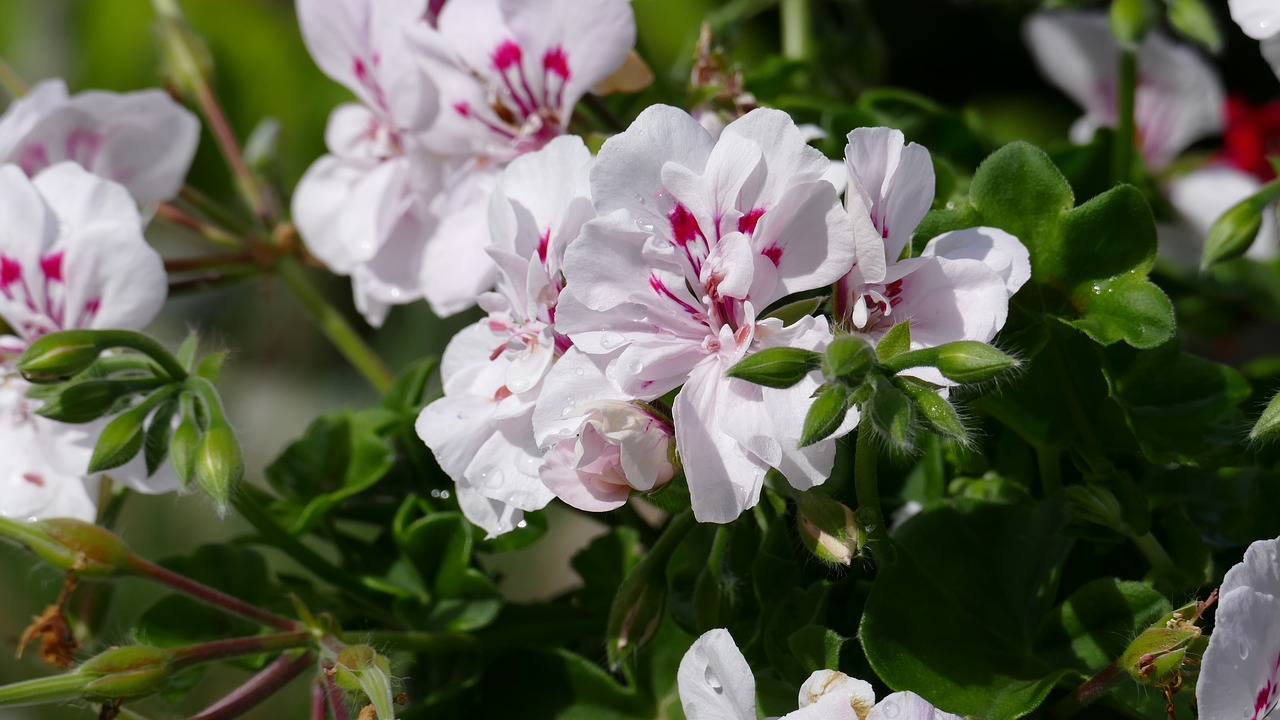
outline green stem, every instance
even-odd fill
[[[15,99],[25,96],[29,89],[27,85],[19,75],[2,59],[0,59],[0,85],[3,85],[10,95]]]
[[[187,228],[220,246],[236,250],[244,248],[244,243],[241,239],[221,228],[196,218],[170,203],[160,203],[156,209],[156,215],[170,222]]]
[[[193,665],[233,658],[310,647],[315,639],[311,629],[302,629],[297,631],[228,639],[177,648],[172,651],[174,659],[173,664],[175,670],[181,670]]]
[[[1136,547],[1156,572],[1167,577],[1177,577],[1180,573],[1179,569],[1160,542],[1150,531],[1142,535],[1130,535],[1131,539]]]
[[[478,651],[481,645],[473,636],[465,634],[441,633],[414,631],[375,631],[370,632],[348,633],[342,636],[342,641],[351,644],[363,644],[381,648],[422,653],[431,653],[467,650]]]
[[[1107,693],[1119,681],[1123,678],[1124,674],[1116,663],[1112,663],[1081,685],[1069,696],[1050,709],[1046,716],[1050,720],[1058,720],[1072,716]]]
[[[105,330],[99,331],[96,339],[100,347],[127,348],[142,352],[156,362],[162,371],[174,381],[184,381],[187,377],[187,371],[173,356],[169,351],[156,341],[145,335],[136,332],[124,330]]]
[[[855,450],[855,494],[858,505],[856,513],[857,519],[868,532],[868,545],[878,561],[891,561],[893,557],[889,549],[887,528],[881,504],[878,483],[878,450],[875,443],[875,432],[870,422],[859,422]]]
[[[781,0],[782,54],[787,58],[793,60],[807,60],[810,52],[810,41],[811,19],[809,0]]]
[[[1120,48],[1117,93],[1117,125],[1114,145],[1112,174],[1116,184],[1131,182],[1134,149],[1136,144],[1134,115],[1137,78],[1137,63],[1136,52],[1132,49]]]
[[[84,686],[92,679],[74,672],[65,674],[30,680],[0,686],[0,707],[12,707],[57,702],[78,698]]]
[[[1039,474],[1044,497],[1048,497],[1062,491],[1063,485],[1061,474],[1061,451],[1037,446],[1036,452]]]
[[[310,572],[340,589],[372,611],[382,616],[386,615],[386,599],[367,589],[360,580],[307,547],[293,535],[279,525],[244,492],[237,492],[232,499],[232,504],[239,514],[257,530],[268,544],[279,549]]]
[[[380,394],[387,392],[394,380],[393,374],[373,350],[355,331],[339,311],[330,304],[309,280],[297,259],[290,257],[282,257],[276,267],[276,272],[304,306],[321,330],[334,345]]]

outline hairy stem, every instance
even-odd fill
[[[227,639],[177,648],[173,650],[174,664],[175,669],[180,670],[198,664],[233,658],[301,648],[311,645],[316,638],[309,628],[295,631]]]
[[[293,632],[299,631],[302,624],[240,600],[220,591],[179,574],[144,559],[139,558],[135,560],[134,569],[139,575],[161,583],[179,592],[219,609],[248,619],[266,626]]]
[[[393,374],[377,354],[356,332],[338,310],[331,305],[309,280],[296,258],[283,257],[276,266],[276,272],[303,305],[322,332],[331,342],[380,394],[386,392],[395,380]]]
[[[785,57],[792,60],[805,60],[809,58],[811,42],[810,32],[811,26],[811,16],[809,0],[781,0],[782,52]]]
[[[236,236],[217,226],[199,219],[170,203],[160,203],[156,209],[157,216],[177,225],[188,228],[217,245],[236,250],[243,248],[244,242]]]
[[[855,450],[855,475],[854,479],[856,500],[858,504],[857,517],[867,532],[869,546],[878,562],[891,561],[892,557],[888,543],[889,538],[881,504],[878,483],[878,450],[875,444],[874,431],[869,422],[859,422]]]

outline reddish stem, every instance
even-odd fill
[[[197,664],[231,658],[299,648],[309,645],[313,640],[311,632],[305,629],[292,632],[278,633],[220,640],[173,649],[174,665],[178,670]]]
[[[337,686],[333,678],[334,664],[326,663],[322,669],[322,675],[325,686],[329,704],[334,720],[350,720],[350,716],[347,710],[345,692]]]
[[[141,575],[161,583],[209,605],[276,629],[293,632],[305,632],[302,623],[284,617],[240,600],[220,591],[138,557],[134,569]]]
[[[251,264],[255,261],[249,254],[245,254],[172,259],[165,260],[165,270],[170,273],[179,273],[205,269]]]
[[[308,669],[313,666],[315,658],[310,652],[297,655],[283,655],[226,696],[190,718],[188,720],[228,720],[239,717],[264,701]]]

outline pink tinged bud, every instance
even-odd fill
[[[557,74],[562,80],[566,81],[571,77],[567,55],[561,46],[558,45],[551,48],[544,54],[543,63],[544,69],[549,73]]]
[[[522,60],[522,51],[519,45],[515,42],[511,40],[505,40],[494,51],[492,55],[492,61],[495,67],[500,71],[504,71],[514,65],[519,64]]]

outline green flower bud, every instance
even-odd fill
[[[32,343],[17,361],[17,369],[31,383],[45,384],[65,381],[89,368],[98,358],[103,349],[96,341],[94,331],[84,330],[66,330],[45,335]]]
[[[882,362],[899,354],[909,351],[911,338],[910,320],[892,326],[876,344],[876,354]]]
[[[142,697],[159,692],[166,687],[173,671],[173,655],[169,650],[144,646],[126,646],[107,650],[83,664],[76,672],[92,679],[84,687],[84,696],[90,700],[105,701]]]
[[[1196,623],[1203,612],[1214,600],[1212,595],[1210,600],[1202,603],[1194,601],[1166,615],[1138,636],[1123,653],[1118,662],[1119,666],[1138,682],[1148,685],[1175,689],[1181,685],[1181,673],[1183,665],[1189,662],[1198,665],[1203,648],[1202,632]]]
[[[843,422],[851,405],[852,393],[850,389],[842,385],[826,385],[819,393],[805,418],[799,447],[807,447],[831,436]]]
[[[988,344],[975,341],[958,341],[938,346],[935,365],[945,378],[964,384],[986,381],[1020,366],[1017,360]]]
[[[1243,256],[1252,245],[1262,225],[1262,214],[1266,203],[1260,203],[1256,196],[1247,198],[1230,208],[1214,222],[1210,229],[1202,252],[1201,267],[1205,269],[1222,262]]]
[[[47,543],[29,547],[41,558],[63,571],[73,571],[81,577],[109,577],[119,575],[131,570],[135,566],[137,558],[123,540],[101,526],[72,518],[50,518],[29,523],[30,527],[47,539]]]
[[[822,494],[810,491],[796,494],[798,510],[797,521],[801,541],[815,556],[826,562],[849,566],[854,558],[860,555],[868,536],[850,508]]]
[[[1280,429],[1280,393],[1277,393],[1270,401],[1250,432],[1250,439],[1257,440],[1274,438]]]
[[[175,0],[152,0],[159,20],[157,27],[165,71],[170,80],[187,95],[196,96],[202,92],[206,92],[212,76],[213,63],[207,47],[190,29]]]
[[[837,336],[830,344],[822,360],[823,373],[828,382],[838,382],[853,386],[861,384],[875,363],[875,354],[869,343],[861,337],[847,334]]]
[[[101,472],[124,464],[136,456],[143,446],[145,413],[137,412],[144,406],[138,406],[115,417],[103,430],[95,446],[87,471],[91,473]]]
[[[1131,49],[1136,49],[1156,21],[1155,9],[1151,0],[1113,0],[1110,9],[1110,24],[1112,32],[1120,46]]]
[[[193,399],[188,395],[184,395],[181,400],[182,404],[181,419],[170,438],[169,455],[175,473],[185,486],[190,483],[194,475],[195,460],[201,443],[202,435],[194,416]]]
[[[663,616],[667,590],[665,578],[655,576],[644,582],[632,582],[629,576],[613,604],[607,626],[607,652],[611,666],[617,667],[628,657],[646,643],[655,633]]]
[[[726,371],[728,376],[772,388],[791,388],[809,373],[820,366],[823,358],[818,353],[800,348],[784,347],[773,347],[764,349],[747,356]]]
[[[1179,33],[1203,46],[1211,52],[1216,54],[1221,51],[1223,43],[1222,37],[1212,14],[1201,0],[1168,0],[1168,18],[1170,23]]]
[[[893,377],[893,384],[910,398],[914,405],[937,431],[963,442],[968,441],[968,433],[955,409],[950,402],[939,394],[939,388],[927,382],[905,375]]]
[[[877,381],[874,385],[874,392],[867,407],[870,422],[879,435],[901,449],[910,449],[913,438],[913,428],[915,417],[913,404],[906,394],[896,388],[893,383],[881,377],[877,377]]]
[[[197,448],[192,467],[192,475],[198,484],[221,506],[226,506],[229,502],[231,494],[243,478],[244,470],[243,460],[239,445],[230,427],[225,424],[215,424],[206,431]]]
[[[1071,517],[1108,528],[1123,534],[1128,534],[1130,530],[1124,519],[1123,509],[1117,497],[1107,488],[1094,484],[1070,485],[1065,491],[1067,499],[1067,511]]]
[[[123,399],[135,393],[154,388],[156,382],[149,380],[127,380],[93,379],[79,382],[66,386],[56,395],[37,410],[37,414],[63,423],[87,423],[106,415]]]

